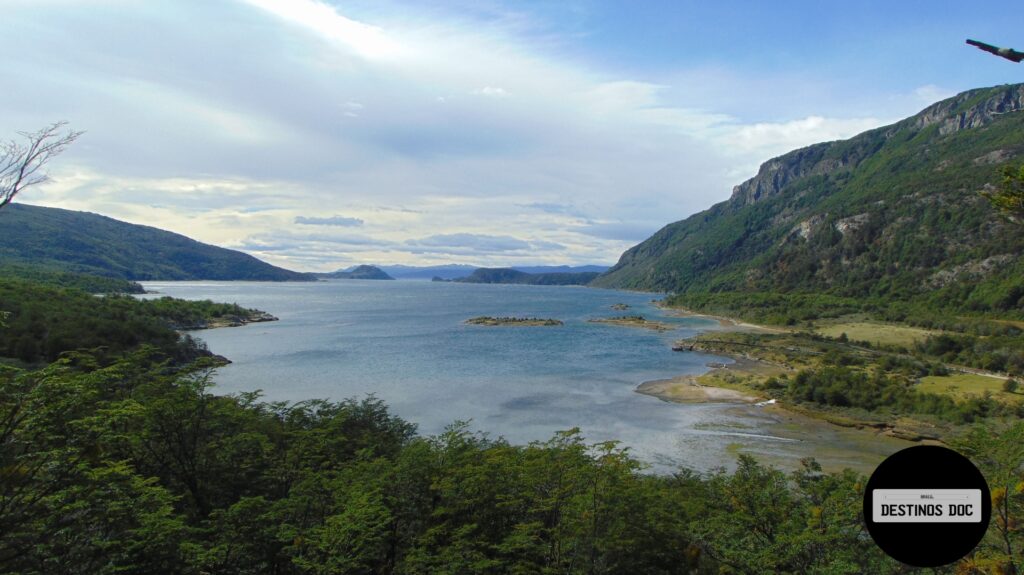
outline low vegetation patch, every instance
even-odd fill
[[[969,396],[980,396],[988,393],[993,399],[1002,401],[1019,402],[1023,397],[1011,391],[1005,390],[1007,380],[994,377],[969,373],[951,373],[944,376],[928,376],[921,378],[916,387],[918,391],[931,393],[946,394],[958,399],[965,399]]]
[[[990,343],[987,337],[957,334],[953,337],[941,333],[928,335],[911,346],[912,353],[895,340],[924,330],[891,326],[888,342],[855,341],[844,331],[833,339],[817,331],[777,333],[707,333],[677,343],[674,348],[763,361],[778,367],[778,372],[743,370],[715,370],[698,378],[701,384],[748,390],[818,411],[826,419],[840,418],[850,424],[884,421],[892,423],[909,419],[942,424],[947,433],[959,426],[987,419],[1018,418],[1024,416],[1024,397],[1006,389],[1005,378],[960,372],[946,363],[946,359],[960,357],[963,350]],[[835,324],[843,329],[851,323]]]
[[[514,317],[501,317],[481,316],[468,319],[464,323],[471,325],[492,326],[560,326],[564,324],[561,320],[548,318]]]
[[[851,322],[821,323],[815,328],[815,332],[830,338],[869,343],[876,346],[892,346],[910,349],[940,332],[902,325],[876,322],[865,322],[853,321]]]
[[[649,320],[640,315],[633,315],[629,316],[621,316],[609,318],[598,318],[587,320],[592,323],[600,323],[631,327],[637,327],[659,331],[668,331],[676,329],[676,325],[668,323]]]

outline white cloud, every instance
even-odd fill
[[[344,17],[329,5],[317,0],[242,0],[250,5],[260,8],[288,22],[302,27],[315,33],[324,39],[351,49],[363,57],[370,59],[386,59],[401,56],[403,47],[378,27],[372,26]]]
[[[477,95],[496,98],[504,98],[510,96],[509,92],[503,88],[499,87],[485,86],[485,87],[476,89],[471,92],[472,94]]]
[[[529,242],[510,236],[504,236],[464,233],[438,234],[419,239],[407,240],[405,244],[421,250],[435,251],[440,250],[445,251],[470,249],[476,252],[490,253],[529,250],[532,246]]]
[[[337,215],[329,217],[315,217],[297,216],[294,220],[295,224],[324,226],[353,227],[363,226],[364,220],[361,219]]]
[[[722,128],[719,134],[715,137],[716,143],[734,157],[762,161],[814,143],[845,139],[888,123],[876,118],[827,118],[819,116],[810,116],[801,119],[772,123],[767,122],[744,125],[735,124]],[[756,166],[749,164],[745,166],[737,162],[738,176],[744,172],[751,175]]]
[[[360,112],[366,107],[361,104],[357,102],[349,101],[343,104],[342,107],[344,110],[344,116],[352,118],[356,118],[360,117]]]

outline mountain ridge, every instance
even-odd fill
[[[428,266],[411,266],[398,264],[392,265],[382,265],[372,264],[397,280],[431,280],[435,278],[450,280],[468,276],[478,269],[488,269],[484,266],[477,266],[465,264],[452,264]],[[541,273],[570,273],[593,272],[601,273],[607,270],[609,266],[591,265],[574,266],[564,265],[558,266],[509,266],[510,269],[534,274]],[[337,271],[346,272],[354,270],[357,266],[352,266]]]
[[[595,286],[681,293],[819,293],[889,302],[923,301],[978,311],[1021,309],[1024,286],[1013,274],[1024,275],[1021,254],[1024,242],[1022,229],[1001,219],[978,192],[992,187],[999,179],[999,167],[1022,157],[1024,145],[1024,83],[971,90],[932,105],[904,120],[865,132],[849,139],[811,145],[765,161],[755,176],[734,187],[731,198],[665,227],[624,253],[614,267],[593,282]]]
[[[0,210],[0,226],[6,239],[0,246],[0,264],[28,264],[45,268],[137,281],[161,280],[315,281],[315,276],[274,266],[245,253],[200,242],[183,235],[153,227],[128,223],[95,213],[13,203]]]

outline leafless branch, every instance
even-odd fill
[[[66,130],[67,122],[59,121],[36,132],[17,132],[26,140],[25,144],[14,139],[0,144],[0,209],[9,204],[20,191],[27,187],[47,181],[47,176],[39,170],[52,158],[60,153],[83,133],[82,131]]]

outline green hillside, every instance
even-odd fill
[[[0,265],[30,264],[37,267],[133,280],[201,280],[308,281],[314,277],[273,266],[244,253],[201,243],[181,235],[146,226],[130,224],[96,214],[12,203],[0,211],[0,227],[4,240],[0,245]]]
[[[823,308],[885,308],[898,302],[966,312],[1020,315],[1024,302],[1024,227],[1002,219],[979,193],[999,183],[1001,166],[1019,162],[1024,147],[1024,84],[969,91],[934,105],[901,122],[864,133],[848,140],[824,143],[800,149],[764,163],[755,177],[734,188],[731,199],[669,226],[623,254],[618,264],[592,284],[599,286],[676,292],[678,302],[707,307],[729,300],[745,308],[811,304]]]

